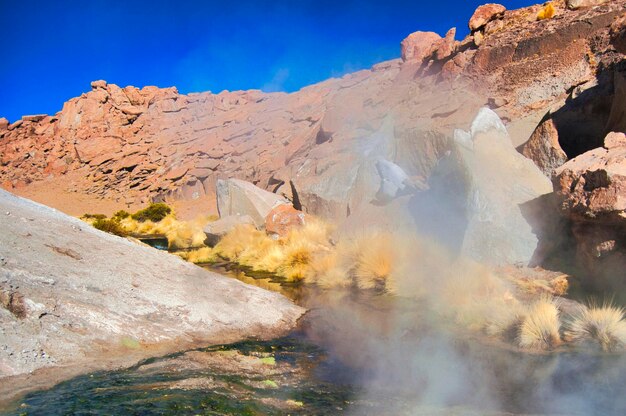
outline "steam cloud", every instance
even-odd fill
[[[552,353],[524,353],[513,346],[491,341],[479,331],[472,331],[472,320],[493,318],[494,326],[499,319],[515,313],[517,305],[509,299],[510,284],[495,278],[488,268],[461,255],[467,223],[467,205],[460,198],[467,184],[457,177],[459,188],[445,191],[429,190],[418,204],[412,204],[410,215],[422,218],[421,228],[406,232],[404,246],[396,249],[405,252],[395,274],[398,297],[377,296],[363,293],[328,291],[314,292],[307,301],[312,310],[306,329],[307,336],[328,350],[331,359],[336,359],[346,382],[356,379],[361,391],[350,410],[351,414],[462,415],[540,414],[578,415],[626,415],[626,356],[617,354],[600,354],[575,351]],[[372,200],[389,202],[401,196],[412,167],[396,165],[393,156],[393,134],[384,137],[378,132],[364,153],[364,164],[370,171]],[[494,135],[493,140],[508,140],[506,129],[496,114],[483,108],[472,124],[469,132],[456,130],[453,143],[463,151],[472,151],[474,138],[480,135]],[[480,258],[489,258],[490,253],[478,253]],[[392,131],[385,120],[386,132]],[[445,156],[440,165],[448,162]]]

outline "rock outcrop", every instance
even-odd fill
[[[626,280],[624,273],[626,266],[626,137],[623,133],[610,133],[605,139],[604,147],[589,151],[569,161],[557,170],[553,179],[554,191],[558,198],[562,214],[571,221],[571,229],[576,241],[577,259],[591,278],[586,283],[597,288],[610,287],[615,290],[622,291],[626,288]]]
[[[403,61],[415,61],[421,63],[426,58],[433,54],[433,46],[442,39],[437,33],[417,31],[411,34],[401,42],[401,57]]]
[[[452,249],[459,253],[483,262],[497,265],[514,264],[526,265],[538,261],[541,254],[540,240],[541,228],[533,229],[540,219],[532,217],[535,213],[529,208],[552,190],[550,182],[534,164],[516,151],[511,142],[506,129],[497,114],[487,108],[482,108],[471,125],[470,132],[456,131],[455,142],[450,154],[440,161],[429,181],[430,190],[415,196],[414,205],[418,226]]]
[[[285,237],[291,229],[303,226],[306,224],[308,215],[294,208],[290,205],[279,205],[270,211],[266,217],[265,222],[265,230],[270,235],[274,235],[278,237]]]
[[[119,209],[135,209],[148,202],[165,200],[175,203],[177,214],[218,208],[214,197],[218,180],[243,179],[272,194],[288,197],[294,208],[341,224],[358,224],[369,218],[408,224],[411,214],[401,207],[427,185],[438,162],[450,152],[458,153],[463,133],[453,142],[455,128],[469,125],[480,108],[486,105],[497,111],[514,146],[523,149],[547,175],[567,160],[602,145],[606,131],[624,131],[625,88],[623,56],[619,52],[619,18],[623,15],[626,1],[613,1],[569,11],[564,1],[554,1],[555,17],[537,21],[541,5],[511,11],[492,5],[478,10],[472,21],[473,32],[464,39],[455,41],[453,29],[443,38],[434,33],[410,35],[402,45],[403,57],[360,71],[313,85],[291,94],[245,91],[181,95],[173,88],[121,88],[103,81],[94,81],[91,91],[67,102],[57,115],[26,117],[4,127],[0,123],[0,183],[3,187],[74,214],[97,211],[110,214]],[[375,198],[382,181],[375,162],[381,158],[401,168],[411,185],[407,191],[381,193],[394,198],[383,202]],[[262,228],[268,208],[253,219]],[[552,125],[541,125],[549,112]]]
[[[535,18],[540,6],[502,11],[502,7],[479,13],[471,20],[483,39],[477,47],[474,34],[457,42],[451,29],[444,39],[435,34],[410,36],[403,45],[405,61],[394,60],[336,79],[331,79],[290,94],[243,91],[181,95],[174,88],[124,87],[95,80],[90,91],[67,102],[59,113],[49,116],[26,117],[9,125],[0,123],[0,186],[76,215],[97,210],[108,215],[119,209],[135,210],[152,201],[176,202],[179,215],[209,207],[215,210],[215,181],[236,177],[275,193],[299,198],[303,211],[342,221],[355,213],[355,204],[363,195],[361,179],[366,175],[356,167],[375,153],[401,166],[410,177],[426,178],[449,147],[453,130],[470,122],[480,107],[490,102],[506,122],[515,146],[524,144],[548,109],[557,112],[571,90],[594,80],[600,68],[608,75],[617,58],[608,40],[609,27],[624,10],[624,1],[616,1],[593,7],[570,11],[557,1],[558,17],[537,22]],[[581,127],[594,124],[581,116],[555,126],[570,158],[595,146],[578,150],[578,142],[601,141],[605,131]],[[594,118],[613,98],[611,81],[607,81],[607,95],[594,105]]]
[[[230,342],[252,336],[271,337],[284,333],[294,326],[304,310],[282,296],[207,271],[170,255],[97,230],[75,218],[0,190],[0,228],[2,232],[0,248],[0,327],[2,343],[0,350],[0,395],[4,399],[30,388],[40,388],[78,373],[133,364],[141,359],[214,343]],[[35,384],[28,374],[34,371],[40,375]]]
[[[273,193],[264,190],[251,183],[241,180],[235,179],[217,180],[217,200],[218,210],[220,217],[233,216],[248,216],[252,218],[258,228],[264,226],[266,217],[275,208],[281,205],[288,205],[290,202]]]
[[[626,12],[622,16],[615,20],[615,21],[611,26],[610,34],[611,36],[611,42],[618,52],[626,55]]]
[[[626,223],[626,136],[622,133],[610,133],[605,139],[605,144],[603,148],[598,148],[585,153],[569,161],[558,169],[554,181],[555,191],[561,202],[561,207],[563,211],[567,212],[569,217],[577,221],[596,221],[601,220],[608,224]]]
[[[484,27],[488,23],[504,13],[507,8],[500,4],[490,3],[488,4],[482,5],[477,8],[471,17],[468,24],[470,31],[475,31]]]
[[[587,8],[597,6],[605,3],[609,0],[566,0],[566,4],[569,9],[574,10],[580,9],[583,8]]]
[[[527,142],[523,145],[521,153],[528,158],[534,161],[535,163],[547,177],[551,178],[554,171],[556,169],[567,161],[567,156],[560,145],[558,131],[552,119],[548,117],[540,123],[532,134]]]

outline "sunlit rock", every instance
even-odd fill
[[[546,212],[536,212],[539,198],[551,192],[550,181],[534,164],[516,151],[502,122],[492,110],[482,108],[472,123],[470,140],[470,134],[457,130],[453,147],[449,155],[442,159],[431,176],[429,192],[416,196],[416,215],[419,227],[441,240],[452,249],[478,260],[494,264],[528,264],[541,254],[539,217],[550,217]]]
[[[278,205],[289,204],[289,201],[273,193],[264,190],[251,183],[241,180],[232,178],[227,180],[218,180],[216,185],[217,189],[217,199],[218,211],[221,217],[236,215],[246,215],[250,216],[258,227],[262,227],[269,212]]]

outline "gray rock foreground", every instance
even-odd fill
[[[176,257],[99,231],[80,221],[47,207],[0,190],[0,403],[31,389],[45,387],[68,377],[85,372],[131,365],[141,359],[204,345],[231,342],[249,337],[270,338],[283,334],[294,326],[304,310],[280,295],[209,272]]]

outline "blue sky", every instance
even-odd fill
[[[457,39],[467,34],[467,22],[474,9],[483,2],[470,0],[421,2],[417,0],[356,1],[348,0],[258,1],[236,0],[210,1],[160,0],[140,1],[94,0],[42,1],[0,0],[0,115],[13,121],[26,114],[55,113],[61,109],[64,101],[89,90],[91,80],[103,79],[121,86],[175,86],[183,93],[257,88],[269,91],[293,91],[315,82],[371,66],[380,61],[399,57],[399,43],[408,34],[417,30],[431,30],[443,35],[450,27],[457,26]],[[530,5],[531,1],[503,1],[509,9]]]

